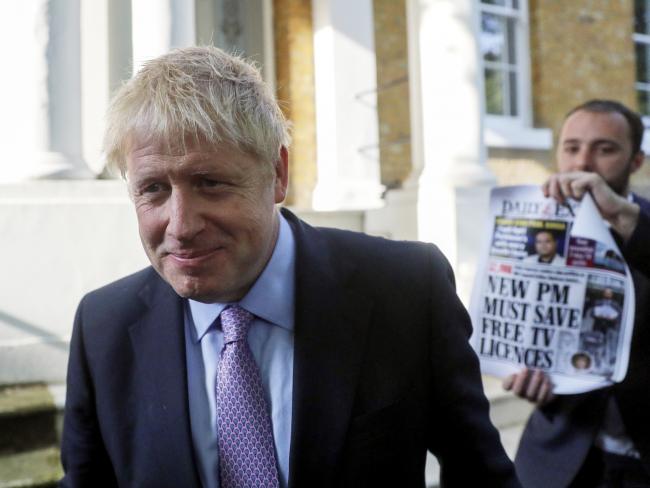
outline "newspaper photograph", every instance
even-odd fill
[[[539,186],[496,187],[491,193],[486,244],[479,264],[469,309],[474,330],[470,341],[479,357],[483,373],[503,377],[518,372],[525,367],[543,370],[549,375],[557,394],[579,393],[604,387],[623,380],[627,370],[634,317],[634,290],[630,271],[610,231],[588,193],[580,202],[569,200],[566,205],[544,197]]]

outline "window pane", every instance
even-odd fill
[[[518,109],[517,96],[518,96],[517,89],[517,74],[514,72],[509,72],[509,99],[510,103],[509,112],[507,115],[514,116],[518,116]]]
[[[639,89],[637,92],[637,97],[638,101],[639,111],[642,115],[650,115],[650,94],[648,91]]]
[[[505,115],[504,107],[505,93],[505,80],[502,72],[491,69],[485,69],[485,82],[486,110],[488,114]]]
[[[636,59],[636,66],[637,70],[636,78],[638,82],[650,83],[650,75],[649,71],[650,65],[650,45],[641,43],[635,43]]]
[[[490,5],[497,8],[484,9],[481,13],[481,28],[479,42],[484,68],[484,79],[486,114],[516,117],[520,114],[519,99],[521,78],[518,68],[519,58],[517,50],[518,33],[517,29],[517,22],[521,20],[506,9],[519,9],[521,5],[520,0],[479,0],[484,5]],[[503,15],[498,7],[504,7]]]
[[[650,0],[635,0],[635,32],[640,33],[646,34],[650,34]]]
[[[517,61],[516,52],[516,43],[515,20],[510,18],[506,20],[506,24],[508,44],[508,62],[514,65]]]
[[[515,23],[514,19],[506,18],[498,15],[487,13],[482,13],[481,22],[480,44],[482,56],[485,61],[500,62],[511,64],[516,63],[516,56]]]
[[[483,59],[487,61],[505,61],[506,54],[504,49],[506,43],[504,35],[505,27],[503,18],[493,14],[483,13],[481,22],[480,45]]]

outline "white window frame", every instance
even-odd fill
[[[640,112],[645,129],[641,148],[646,154],[650,154],[650,135],[648,129],[650,126],[650,114],[645,114]],[[650,34],[641,34],[635,32],[633,35],[633,39],[635,46],[635,52],[636,52],[636,43],[645,44],[650,50]],[[635,75],[635,97],[638,90],[643,90],[648,92],[648,96],[650,97],[650,83],[640,82],[636,80],[636,72]]]
[[[636,48],[636,44],[642,44],[646,45],[649,50],[650,48],[650,34],[643,34],[634,32],[633,36],[633,40]],[[636,72],[635,75],[635,92],[639,90],[646,91],[650,98],[650,82],[641,82],[636,79]],[[645,117],[649,117],[650,114],[644,114]]]
[[[528,5],[528,0],[518,0],[519,8],[512,8],[512,0],[507,0],[507,6],[490,5],[477,0],[478,8],[478,40],[480,44],[481,20],[483,13],[490,13],[515,19],[515,51],[516,61],[514,70],[517,82],[517,103],[518,113],[514,115],[504,115],[488,114],[485,107],[484,120],[484,140],[486,145],[490,147],[499,147],[546,150],[552,148],[552,133],[550,129],[532,128],[531,88],[529,34]],[[481,82],[485,83],[485,70],[486,66],[481,53],[479,58]]]
[[[650,154],[650,134],[648,134],[648,128],[650,128],[650,113],[648,114],[641,113],[643,122],[646,129],[644,132],[644,136],[642,142],[642,149],[646,154]],[[634,46],[636,55],[636,44],[645,44],[650,50],[650,34],[646,34],[634,32],[633,37]],[[636,71],[635,73],[635,96],[639,90],[647,91],[650,98],[650,82],[641,82],[636,79]],[[634,19],[634,25],[636,25],[636,19]]]

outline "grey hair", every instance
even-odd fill
[[[228,54],[215,47],[208,46],[177,49],[145,63],[141,70],[118,90],[108,108],[103,150],[109,169],[119,170],[123,177],[126,173],[126,158],[136,137],[162,141],[170,147],[184,147],[188,136],[203,140],[213,145],[225,143],[258,158],[272,167],[279,157],[281,146],[288,147],[290,143],[289,124],[256,67],[238,56]]]

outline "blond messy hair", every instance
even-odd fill
[[[163,141],[170,147],[184,147],[188,136],[214,144],[226,143],[258,158],[272,167],[278,159],[281,147],[290,145],[289,124],[256,67],[240,57],[228,54],[215,47],[209,46],[177,49],[147,62],[140,71],[117,91],[109,106],[103,147],[109,169],[118,170],[124,178],[126,174],[126,158],[135,139]]]

